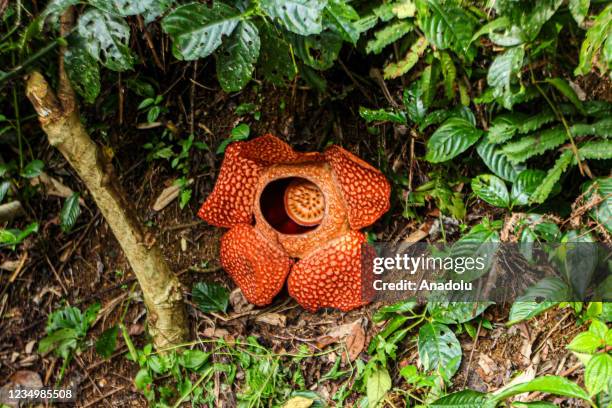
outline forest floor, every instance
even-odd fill
[[[316,98],[316,93],[297,87],[281,88],[255,85],[232,97],[201,84],[185,80],[165,91],[174,111],[184,113],[172,123],[188,135],[191,130],[214,151],[194,151],[190,157],[193,198],[183,210],[176,200],[159,212],[151,208],[163,189],[171,185],[178,175],[165,161],[147,161],[143,146],[159,128],[138,129],[136,116],[132,123],[110,127],[118,129],[99,141],[116,152],[114,163],[122,176],[121,183],[135,203],[140,217],[152,230],[172,269],[178,274],[187,294],[194,283],[201,280],[218,282],[232,291],[229,314],[203,314],[186,298],[193,339],[224,338],[229,341],[247,335],[256,336],[261,344],[277,352],[294,352],[304,344],[313,352],[332,347],[341,338],[350,337],[349,349],[356,355],[365,350],[370,340],[380,329],[370,318],[379,305],[375,304],[347,313],[327,309],[314,314],[303,311],[283,290],[269,307],[257,308],[247,305],[231,280],[218,264],[218,240],[223,231],[207,225],[196,217],[197,210],[212,189],[223,156],[214,154],[215,148],[237,123],[249,122],[252,136],[273,132],[300,151],[321,150],[330,139],[378,167],[382,165],[379,151],[391,152],[387,162],[397,171],[412,165],[414,186],[421,183],[428,170],[410,157],[409,139],[402,127],[380,126],[378,135],[371,134],[357,112],[360,105],[375,107],[383,99],[375,100],[352,81],[338,86],[326,98]],[[48,314],[61,305],[61,299],[81,308],[97,300],[103,306],[93,329],[94,337],[119,321],[125,306],[127,310],[124,321],[137,347],[147,343],[145,309],[126,259],[105,222],[71,169],[56,151],[45,142],[36,122],[32,120],[23,131],[32,134],[29,143],[48,164],[46,172],[73,190],[85,195],[85,206],[77,227],[69,234],[61,233],[57,217],[63,199],[48,194],[31,213],[50,215],[40,223],[40,233],[23,246],[20,252],[0,252],[0,264],[18,266],[11,271],[1,271],[16,276],[0,291],[0,384],[19,369],[37,372],[46,384],[53,384],[57,378],[60,362],[55,356],[37,354],[37,343],[43,335]],[[454,387],[490,391],[508,383],[517,371],[567,376],[576,379],[583,368],[565,347],[580,330],[571,312],[554,309],[530,321],[506,327],[508,306],[498,305],[487,310],[485,317],[492,322],[492,330],[480,327],[475,340],[465,333],[459,335],[463,351],[462,367],[453,380]],[[146,399],[134,387],[133,379],[139,367],[124,357],[128,349],[120,337],[117,350],[110,359],[104,360],[91,348],[77,356],[68,369],[62,384],[74,384],[79,388],[78,406],[147,406]],[[437,241],[440,233],[439,222],[442,218],[447,239],[452,240],[458,236],[458,226],[439,216],[434,207],[425,210],[422,220],[408,220],[401,216],[402,210],[394,198],[395,205],[388,214],[370,229],[381,240],[404,239],[422,226],[438,223],[424,240]],[[332,367],[339,356],[336,351],[304,361],[306,386],[327,397],[332,396],[339,386],[333,379],[318,384],[317,380]],[[499,217],[499,211],[491,207],[468,205],[467,225],[477,224],[483,216]],[[407,342],[397,361],[398,367],[417,362],[416,343]],[[252,115],[238,116],[235,109],[243,103],[253,103],[262,116],[256,121]],[[98,115],[102,106],[85,109],[88,118]],[[122,106],[136,105],[138,101],[125,99]],[[423,146],[417,141],[416,154],[422,154]],[[197,109],[186,109],[191,98]],[[217,395],[216,401],[221,402],[230,397]],[[162,120],[161,127],[173,125]]]

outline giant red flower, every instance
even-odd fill
[[[220,256],[222,266],[232,277],[249,301],[257,305],[269,304],[282,287],[288,275],[288,293],[308,310],[314,311],[321,307],[332,307],[347,311],[367,303],[370,284],[368,275],[362,273],[362,257],[366,240],[360,229],[372,224],[389,208],[390,185],[381,172],[347,151],[337,146],[328,147],[324,152],[299,153],[275,136],[267,135],[249,141],[232,143],[227,148],[219,176],[213,191],[197,214],[210,224],[231,229],[222,237]]]

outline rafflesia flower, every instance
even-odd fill
[[[365,235],[358,230],[374,223],[389,207],[390,185],[382,173],[349,152],[337,146],[328,147],[324,153],[313,152],[303,153],[297,152],[284,142],[272,135],[266,135],[249,141],[232,143],[227,147],[219,176],[213,191],[197,214],[210,224],[231,229],[221,238],[220,259],[223,267],[238,285],[249,302],[262,306],[268,304],[281,289],[288,275],[288,291],[306,310],[315,311],[321,307],[332,307],[347,311],[367,303],[369,279],[361,270]]]

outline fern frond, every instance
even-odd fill
[[[581,159],[596,159],[594,160],[612,159],[612,141],[608,140],[597,140],[593,141],[590,141],[581,146],[578,151]]]
[[[534,156],[539,155],[547,151],[555,148],[564,143],[568,136],[564,129],[560,126],[548,129],[537,134],[526,136],[516,141],[505,144],[501,149],[511,162],[516,163],[521,163]]]
[[[589,135],[598,136],[606,138],[612,137],[612,118],[608,117],[610,118],[605,118],[591,124],[574,124],[571,128],[571,132],[573,136],[585,136]]]
[[[530,203],[542,203],[546,200],[557,183],[563,174],[573,162],[574,156],[572,150],[565,150],[557,160],[552,168],[548,172],[542,183],[538,186],[530,198]]]

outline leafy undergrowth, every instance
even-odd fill
[[[524,264],[531,265],[531,245],[580,242],[610,245],[611,222],[612,88],[610,83],[612,6],[602,1],[571,0],[464,2],[452,0],[352,1],[288,0],[190,2],[160,1],[54,0],[47,2],[1,2],[0,83],[0,386],[74,386],[79,406],[350,407],[493,407],[612,406],[612,302],[609,276],[593,294],[595,301],[568,301],[576,278],[591,271],[559,251],[548,255],[567,264],[565,276],[531,283],[527,293],[511,305],[402,301],[393,305],[376,303],[349,313],[328,310],[307,314],[283,293],[266,309],[249,306],[218,263],[219,231],[194,220],[199,204],[210,193],[228,143],[274,132],[300,150],[313,151],[338,143],[381,169],[394,185],[390,212],[367,232],[371,241],[392,242],[414,239],[463,247],[519,243]],[[120,183],[184,286],[193,342],[155,351],[148,336],[142,294],[122,252],[84,185],[58,152],[47,144],[23,90],[22,76],[35,68],[56,79],[59,55],[80,101],[82,120],[104,156],[115,165]],[[58,18],[66,8],[77,5],[74,28],[60,33]],[[594,254],[593,262],[609,269],[609,250]]]

